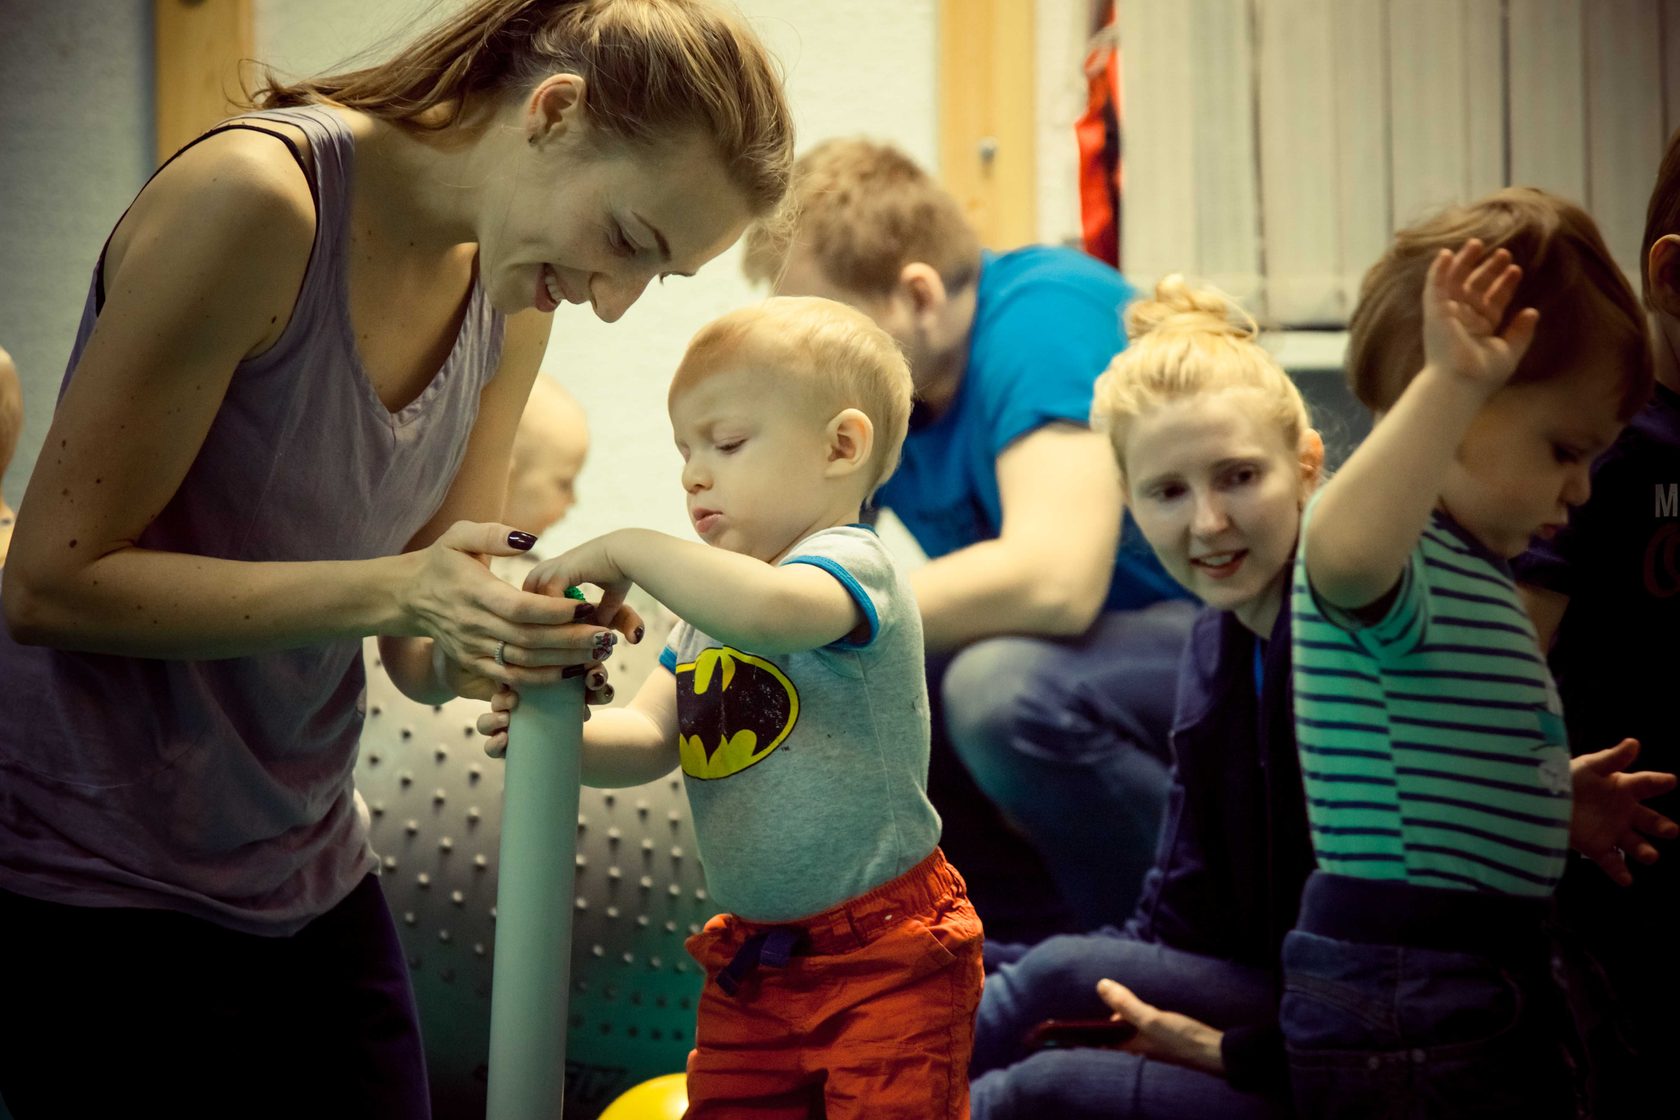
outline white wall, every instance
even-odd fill
[[[679,480],[680,463],[672,444],[664,403],[667,384],[689,336],[708,319],[759,296],[741,277],[738,248],[711,263],[696,277],[654,286],[619,322],[610,326],[596,321],[587,307],[564,307],[557,312],[544,369],[577,395],[590,416],[594,448],[579,482],[580,504],[543,547],[575,541],[621,526],[644,526],[689,535]],[[746,0],[738,5],[783,64],[802,150],[829,136],[865,133],[896,142],[930,166],[936,158],[935,0],[847,0],[843,3],[812,3],[807,0]],[[372,44],[391,42],[392,28],[409,29],[426,11],[444,12],[459,0],[432,5],[412,0],[380,0],[350,6],[335,0],[256,0],[257,55],[283,70],[302,74],[327,70]]]
[[[107,234],[151,170],[153,157],[151,5],[130,0],[0,0],[0,346],[11,352],[22,374],[26,420],[17,454],[0,483],[0,490],[14,506],[21,498],[47,428],[82,309],[93,265]]]

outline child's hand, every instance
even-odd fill
[[[1523,273],[1503,247],[1488,256],[1482,242],[1472,237],[1456,253],[1443,249],[1431,263],[1423,291],[1424,348],[1426,365],[1477,384],[1490,394],[1507,382],[1531,342],[1539,316],[1534,308],[1525,308],[1512,317],[1503,334],[1496,333]]]
[[[646,629],[636,611],[623,603],[631,581],[612,559],[609,546],[615,534],[607,534],[584,543],[559,556],[539,563],[526,577],[523,587],[525,591],[560,596],[579,585],[592,584],[602,589],[604,595],[594,609],[594,619],[597,624],[619,630],[633,645],[641,640]]]
[[[507,685],[501,685],[490,699],[491,708],[477,718],[476,726],[479,733],[488,738],[483,748],[490,758],[502,758],[506,753],[511,712],[519,703],[519,694]],[[586,667],[587,671],[584,716],[586,723],[589,718],[589,706],[610,704],[614,700],[615,689],[608,681],[605,669],[598,661]]]
[[[1639,752],[1639,742],[1626,738],[1615,747],[1572,759],[1572,771],[1574,803],[1570,831],[1571,847],[1595,861],[1612,880],[1625,887],[1634,881],[1626,861],[1630,857],[1643,865],[1655,862],[1659,854],[1646,838],[1671,839],[1680,833],[1680,826],[1640,802],[1675,788],[1676,776],[1659,772],[1625,773]]]

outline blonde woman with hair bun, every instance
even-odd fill
[[[0,979],[13,1032],[0,1035],[0,1092],[16,1116],[240,1113],[425,1117],[429,1103],[412,994],[351,784],[363,713],[362,638],[379,634],[383,665],[402,692],[425,703],[557,680],[607,656],[617,636],[573,601],[522,592],[494,578],[486,560],[527,550],[535,537],[502,521],[510,443],[561,304],[588,304],[602,321],[617,321],[656,277],[693,274],[782,202],[792,166],[793,130],[777,67],[739,17],[704,0],[476,0],[437,6],[448,15],[392,58],[356,71],[293,83],[269,76],[250,111],[217,126],[165,163],[119,220],[95,266],[64,389],[17,520],[0,596],[6,627],[0,635],[0,920],[9,948]]]
[[[1291,718],[1291,624],[1284,606],[1302,505],[1319,480],[1324,449],[1294,383],[1258,343],[1254,320],[1224,294],[1172,275],[1127,311],[1129,344],[1097,382],[1092,419],[1111,441],[1128,505],[1145,539],[1167,571],[1203,601],[1177,685],[1173,781],[1167,818],[1139,906],[1124,927],[1043,941],[987,977],[977,1021],[971,1106],[976,1120],[1019,1120],[1053,1115],[1066,1120],[1167,1120],[1189,1116],[1252,1120],[1288,1116],[1288,1083],[1276,1012],[1281,988],[1278,954],[1312,863]],[[1045,1019],[1089,1024],[1069,1037],[1076,1048],[1032,1049],[1023,1040]]]

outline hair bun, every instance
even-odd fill
[[[1153,297],[1134,301],[1126,310],[1125,323],[1128,340],[1135,341],[1146,335],[1163,332],[1205,332],[1252,340],[1259,333],[1255,320],[1224,292],[1211,287],[1192,288],[1180,273],[1165,276],[1156,285]]]

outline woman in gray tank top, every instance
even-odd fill
[[[116,1114],[164,1104],[174,1114],[422,1116],[428,1108],[411,992],[350,787],[365,694],[360,638],[378,633],[385,667],[402,691],[425,702],[547,682],[607,655],[615,638],[567,601],[523,593],[491,577],[485,559],[529,548],[533,538],[499,523],[511,440],[559,303],[590,303],[601,320],[615,321],[656,275],[693,273],[781,201],[791,164],[792,127],[778,78],[763,48],[738,20],[696,0],[476,0],[389,63],[258,92],[257,110],[213,130],[165,164],[118,223],[96,268],[57,412],[17,520],[0,599],[0,923],[8,947],[0,966],[0,1094],[16,1116]]]

